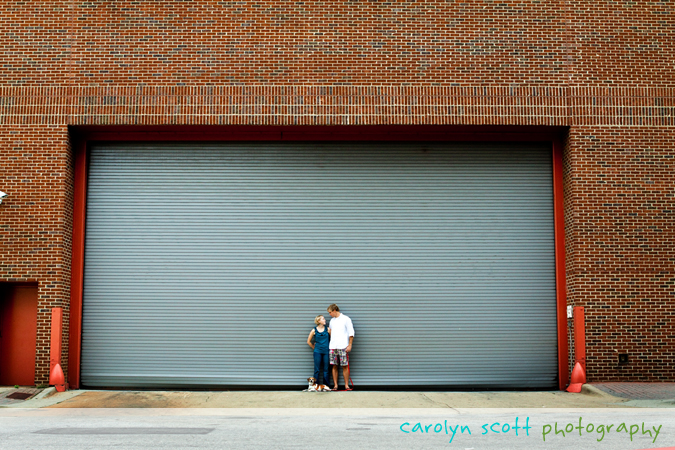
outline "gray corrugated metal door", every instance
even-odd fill
[[[164,144],[102,144],[91,148],[88,196],[81,374],[83,386],[113,386],[302,385],[313,369],[311,349],[304,343],[316,317],[334,302],[353,320],[357,332],[351,362],[355,385],[421,386],[556,387],[557,349],[551,152],[549,143],[270,143]]]

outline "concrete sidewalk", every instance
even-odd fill
[[[525,392],[507,391],[441,392],[365,391],[312,393],[299,391],[125,391],[99,390],[77,390],[58,393],[52,388],[43,391],[30,400],[7,402],[0,407],[21,408],[245,408],[625,408],[629,407],[662,408],[675,408],[675,383],[599,383],[584,385],[581,395],[558,391]]]
[[[675,382],[668,386],[664,383],[660,383],[650,389],[659,389],[659,398],[645,398],[644,392],[650,387],[623,386],[624,390],[640,392],[639,398],[611,396],[606,386],[584,385],[581,395],[558,391],[530,392],[500,391],[454,392],[363,391],[314,393],[295,391],[138,391],[81,390],[57,393],[51,388],[38,397],[25,401],[17,401],[1,407],[38,408],[48,407],[55,408],[611,408],[646,407],[675,408]],[[621,383],[621,385],[633,385],[633,383]]]
[[[592,386],[614,396],[624,398],[636,400],[671,400],[675,399],[675,382],[651,383],[653,382],[635,382],[631,383],[617,382],[609,382],[605,383],[592,383]]]

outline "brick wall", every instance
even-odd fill
[[[675,351],[675,227],[675,135],[672,128],[658,127],[576,127],[570,131],[568,153],[569,164],[567,173],[568,203],[567,246],[572,250],[568,256],[567,267],[568,300],[576,306],[585,306],[588,376],[590,380],[672,380]],[[629,353],[629,365],[618,365],[619,353]]]
[[[70,284],[70,249],[72,234],[72,210],[73,182],[72,159],[66,126],[46,125],[0,127],[0,189],[9,194],[0,206],[0,281],[19,282],[38,282],[38,303],[36,373],[36,384],[45,383],[48,377],[51,318],[51,307],[63,307],[66,327],[69,308]],[[67,364],[68,354],[66,346],[63,353],[63,362]]]
[[[668,1],[452,1],[396,2],[344,1],[266,2],[244,1],[117,1],[4,1],[0,7],[0,189],[11,194],[0,208],[0,281],[38,281],[40,298],[37,382],[46,382],[48,366],[48,308],[64,305],[67,333],[72,215],[72,158],[67,125],[297,125],[433,124],[440,125],[562,125],[571,127],[565,147],[565,197],[568,303],[585,306],[588,320],[588,374],[590,380],[675,380],[673,318],[675,263],[673,252],[673,133],[675,110],[675,48],[672,44],[675,5]],[[631,363],[618,368],[614,351],[631,353]]]

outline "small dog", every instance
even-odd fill
[[[308,389],[305,391],[312,392],[331,391],[331,390],[328,386],[324,385],[323,384],[319,385],[316,383],[316,379],[314,377],[310,377],[307,379],[308,383]]]

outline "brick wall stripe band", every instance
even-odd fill
[[[0,124],[135,125],[181,124],[190,125],[400,125],[404,124],[531,125],[567,126],[583,125],[675,126],[675,88],[629,87],[622,88],[545,86],[539,87],[483,86],[466,87],[438,86],[261,86],[148,86],[136,87],[112,86],[70,87],[0,87]]]

